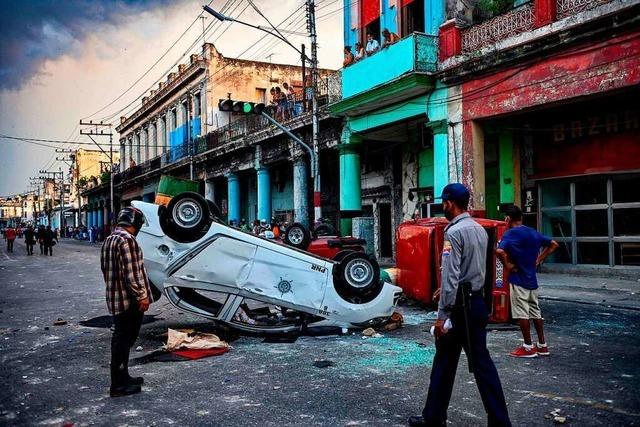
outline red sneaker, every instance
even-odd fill
[[[527,349],[523,346],[519,346],[516,350],[512,351],[509,355],[514,357],[523,358],[532,358],[537,357],[537,353],[535,347],[530,348],[532,349]]]
[[[545,356],[549,356],[550,354],[549,349],[547,344],[543,344],[545,345],[536,345],[536,349],[535,349],[538,355]]]

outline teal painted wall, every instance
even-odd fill
[[[382,30],[387,29],[391,32],[398,33],[397,18],[397,13],[398,9],[397,6],[391,7],[389,0],[382,0],[381,7],[381,33],[382,35]],[[380,41],[382,43],[383,36]]]
[[[445,21],[445,0],[425,0],[424,6],[425,8],[425,33],[434,36],[438,36],[439,28],[441,24]]]
[[[349,119],[349,126],[352,132],[363,132],[374,128],[421,115],[426,113],[426,106],[428,95],[424,95],[401,102],[361,116]]]
[[[286,181],[279,188],[276,184],[275,179],[272,179],[272,189],[271,193],[272,197],[272,208],[274,212],[279,211],[291,211],[294,209],[293,182],[292,176],[283,174],[282,179]]]
[[[434,137],[434,194],[437,196],[441,194],[443,188],[449,183],[448,162],[448,126],[440,133],[435,132]],[[447,105],[448,90],[442,83],[438,81],[435,89],[430,96],[427,105],[427,114],[431,122],[446,121],[448,117],[448,103]]]
[[[424,149],[419,152],[418,159],[418,187],[422,188],[427,187],[432,187],[434,184],[434,151],[432,147],[428,149]]]
[[[414,59],[415,37],[408,37],[378,52],[377,53],[343,69],[342,76],[343,84],[343,98],[347,98],[365,91],[394,79],[406,73],[414,70]]]

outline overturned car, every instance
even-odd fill
[[[143,250],[147,272],[154,287],[165,294],[171,303],[181,309],[226,324],[237,329],[253,332],[289,332],[318,327],[363,328],[384,322],[392,315],[401,293],[401,288],[380,281],[380,272],[376,260],[361,252],[346,250],[331,260],[227,226],[215,218],[217,208],[197,193],[186,192],[173,197],[166,207],[134,200],[133,205],[144,213],[145,221],[137,239]]]

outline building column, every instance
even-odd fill
[[[340,182],[340,199],[339,197],[341,217],[340,230],[342,235],[351,235],[352,222],[351,219],[360,212],[362,208],[361,191],[361,178],[360,155],[358,149],[362,139],[360,136],[351,134],[347,125],[343,131],[341,138],[341,143],[338,147],[340,151],[339,158]]]
[[[447,121],[443,119],[438,121],[428,123],[427,127],[431,128],[433,135],[433,163],[434,167],[433,172],[434,174],[433,179],[434,197],[439,197],[441,194],[445,186],[449,183],[448,152],[448,129]]]
[[[126,162],[126,141],[122,139],[120,146],[120,171],[124,171],[125,170]]]
[[[239,177],[237,173],[230,173],[227,175],[228,185],[228,220],[230,223],[234,219],[237,223],[240,219],[240,210],[241,205],[240,200],[240,186]]]
[[[293,192],[294,214],[294,221],[301,223],[307,227],[309,227],[309,203],[308,196],[309,192],[308,183],[308,174],[306,162],[303,156],[295,158],[293,165]]]
[[[262,165],[257,171],[257,189],[258,195],[257,199],[258,203],[258,219],[270,222],[272,216],[271,195],[271,187],[270,176],[268,168]]]
[[[213,179],[206,179],[205,182],[205,199],[211,201],[211,202],[215,202],[215,190],[214,183]]]
[[[104,224],[103,207],[99,205],[98,204],[97,213],[97,226],[99,230],[102,230],[104,228]]]
[[[465,123],[463,129],[463,141],[462,182],[470,190],[471,196],[469,207],[473,214],[480,217],[485,217],[486,213],[485,169],[484,155],[485,151],[484,144],[484,132],[482,126],[479,122],[470,120]]]
[[[86,223],[87,224],[85,224],[88,229],[91,228],[92,224],[92,213],[88,205],[86,209],[85,208]]]

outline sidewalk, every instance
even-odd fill
[[[539,285],[539,295],[541,299],[554,300],[619,308],[635,310],[640,310],[640,277],[637,281],[614,278],[579,276],[564,274],[538,273]]]

